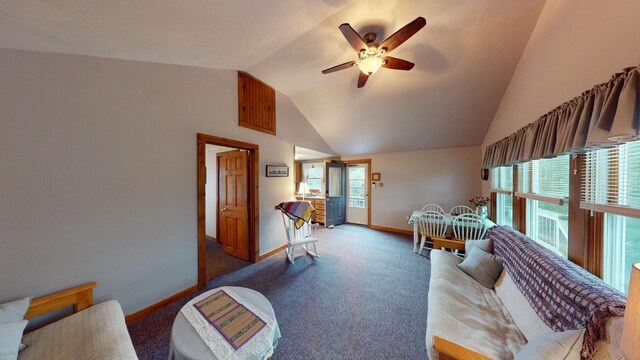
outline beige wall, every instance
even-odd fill
[[[447,211],[457,204],[469,205],[469,198],[480,194],[481,186],[478,180],[480,176],[480,146],[467,146],[415,151],[388,153],[343,157],[344,160],[361,159],[372,159],[372,172],[380,172],[382,185],[371,189],[371,221],[372,225],[401,229],[412,230],[412,226],[408,225],[406,218],[414,209],[418,209],[428,203],[435,203],[440,205]]]
[[[515,71],[490,128],[483,142],[483,148],[509,135],[557,106],[599,83],[609,80],[610,76],[624,67],[638,65],[640,61],[640,48],[638,41],[640,30],[640,22],[637,15],[640,11],[640,2],[629,0],[602,1],[598,0],[565,0],[546,2],[521,59]],[[489,188],[485,184],[485,191]]]
[[[237,73],[232,71],[56,54],[0,49],[0,262],[0,301],[27,295],[37,296],[88,281],[97,281],[96,300],[118,299],[128,314],[195,284],[197,280],[196,217],[196,134],[200,132],[258,144],[260,149],[260,252],[264,253],[285,243],[284,232],[274,204],[292,198],[293,178],[266,178],[264,172],[266,164],[285,164],[292,168],[294,143],[318,151],[333,153],[286,96],[277,93],[277,137],[237,127]]]

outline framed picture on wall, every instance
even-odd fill
[[[371,176],[372,176],[371,181],[380,181],[381,179],[381,174],[379,173],[372,173]]]
[[[284,165],[267,165],[266,168],[266,176],[269,177],[288,177],[289,175],[289,170],[288,166]]]

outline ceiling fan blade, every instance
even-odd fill
[[[355,61],[351,61],[345,63],[328,68],[322,71],[323,74],[326,74],[342,70],[350,68],[354,66],[355,65]]]
[[[369,75],[363,73],[360,70],[358,80],[357,87],[360,88],[364,87],[368,79]]]
[[[404,60],[387,56],[387,57],[384,58],[385,61],[382,67],[397,70],[403,70],[407,71],[412,69],[413,68],[415,64],[411,62]]]
[[[407,40],[421,29],[426,25],[426,20],[422,17],[418,17],[418,18],[406,25],[404,27],[397,31],[386,39],[380,44],[379,48],[386,48],[386,53],[390,52],[396,48]]]
[[[344,23],[339,26],[340,30],[343,34],[347,40],[356,51],[359,52],[362,50],[369,48],[364,41],[356,31],[348,23]]]

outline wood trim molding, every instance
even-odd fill
[[[571,155],[569,179],[568,224],[569,235],[568,244],[568,259],[587,270],[589,259],[588,255],[589,243],[589,212],[580,208],[580,197],[583,181],[582,176],[582,170],[585,164],[585,154]]]
[[[436,336],[434,336],[433,343],[433,348],[438,351],[441,359],[448,359],[471,360],[491,360],[491,358],[464,347],[460,345]]]
[[[249,261],[253,263],[258,262],[259,242],[259,145],[248,143],[215,136],[198,133],[197,136],[197,213],[198,235],[198,286],[200,290],[206,286],[206,226],[205,222],[206,216],[205,191],[206,183],[206,169],[205,158],[206,144],[217,145],[240,149],[247,150],[248,154],[248,189],[249,223]]]
[[[495,223],[497,223],[497,193],[498,192],[494,191],[490,193],[490,207],[489,218]]]
[[[85,309],[91,307],[93,303],[93,289],[97,286],[96,282],[91,282],[33,299],[30,304],[24,319],[31,319],[68,306],[73,306],[73,312],[75,313]]]
[[[288,244],[284,244],[266,253],[261,255],[258,257],[258,261],[261,261],[267,258],[276,254],[281,251],[285,250],[288,246]]]
[[[367,191],[368,197],[367,206],[368,204],[367,225],[370,228],[372,228],[371,221],[371,214],[372,200],[371,185],[372,181],[371,176],[372,172],[371,163],[371,159],[356,159],[354,160],[339,160],[345,164],[360,164],[365,163],[367,164],[368,174]]]
[[[413,235],[413,231],[410,230],[400,229],[388,227],[373,225],[371,225],[370,228],[377,230],[385,231],[389,232],[402,234],[409,235]]]
[[[589,216],[588,223],[588,253],[587,270],[599,278],[603,278],[603,248],[604,226],[604,214],[600,212],[596,212],[591,216]]]
[[[147,307],[125,316],[125,322],[128,324],[134,322],[151,314],[156,311],[161,309],[166,306],[172,303],[182,299],[195,293],[199,290],[198,285],[194,285],[182,291],[164,299],[157,302]]]

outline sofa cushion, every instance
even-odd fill
[[[503,269],[501,261],[495,256],[484,251],[477,247],[473,247],[463,262],[457,265],[463,272],[470,276],[484,286],[490,289],[492,289],[496,281]]]
[[[584,330],[569,330],[561,332],[556,332],[550,331],[542,334],[532,340],[522,348],[515,358],[517,360],[536,360],[540,359],[551,360],[580,360],[584,334]]]
[[[30,297],[25,297],[20,299],[1,304],[0,305],[0,323],[20,321],[24,320],[25,315],[28,310],[31,299]]]
[[[488,253],[493,254],[494,251],[493,246],[493,241],[490,239],[486,239],[482,240],[469,240],[465,242],[465,254],[469,254],[472,248],[477,247],[484,251]]]
[[[450,253],[438,250],[431,250],[431,270],[430,285],[428,297],[428,312],[426,336],[426,347],[430,360],[438,360],[438,353],[433,348],[433,337],[438,336],[496,360],[501,359],[513,359],[520,349],[526,343],[526,339],[518,329],[504,306],[496,294],[459,270],[457,266],[462,259]]]
[[[542,321],[516,286],[509,274],[504,270],[501,275],[495,283],[495,292],[498,295],[516,324],[528,341],[531,341],[538,336],[542,334],[553,330]]]
[[[16,359],[20,347],[20,343],[23,332],[27,324],[27,320],[21,320],[17,321],[0,323],[0,360]]]
[[[42,328],[27,334],[23,338],[23,342],[27,345],[26,349],[19,354],[18,360],[46,359],[51,360],[74,359],[137,359],[135,352],[124,321],[124,315],[118,302],[113,300],[96,305],[48,325]]]

